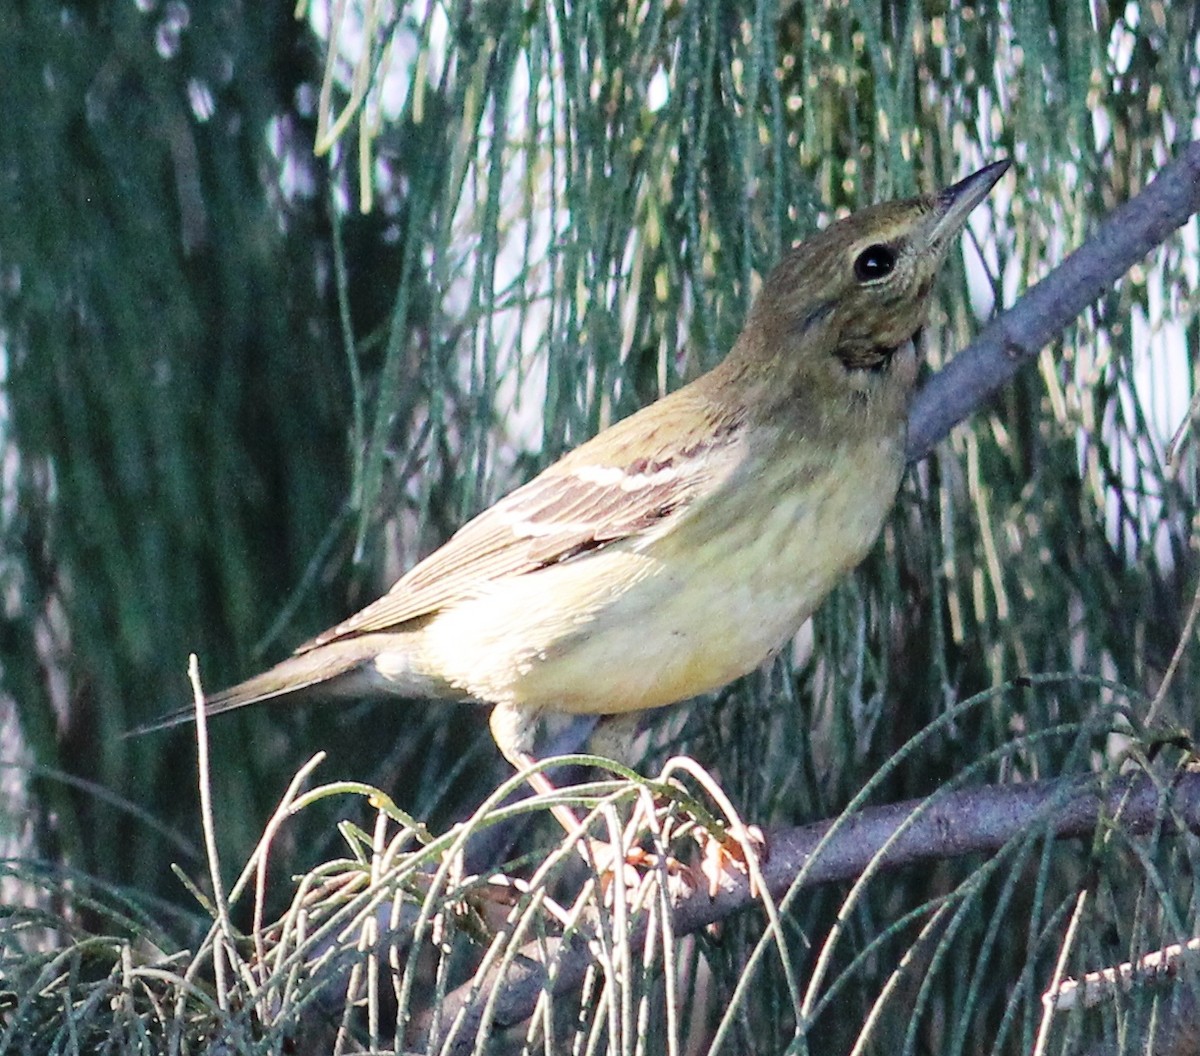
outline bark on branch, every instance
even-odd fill
[[[957,424],[979,408],[984,402],[1126,272],[1200,209],[1200,141],[1184,147],[1177,159],[1165,166],[1143,191],[1110,214],[1091,237],[1008,310],[996,317],[970,344],[925,384],[916,397],[909,419],[908,460],[919,461]]]
[[[1102,819],[1114,820],[1126,834],[1141,834],[1163,824],[1200,832],[1200,774],[1182,773],[1167,790],[1150,777],[1118,778],[1102,789],[1098,778],[1075,778],[956,791],[932,800],[919,800],[863,810],[841,823],[831,837],[832,821],[773,833],[769,836],[770,855],[762,870],[771,895],[780,898],[799,881],[802,887],[857,878],[869,865],[891,870],[922,862],[996,851],[1019,837],[1064,839],[1090,836]],[[552,990],[559,994],[577,989],[595,958],[581,938],[570,942],[532,943],[503,979],[497,974],[461,987],[450,995],[444,1008],[447,1023],[464,1012],[451,1052],[471,1052],[484,1004],[499,986],[493,1022],[503,1028],[527,1020],[547,982],[547,965],[557,961]],[[729,875],[714,899],[703,889],[675,906],[673,917],[676,936],[692,933],[755,904],[744,879]],[[642,940],[642,929],[634,927],[634,942]],[[828,840],[814,861],[813,854],[827,836]]]

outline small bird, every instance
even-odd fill
[[[371,605],[304,644],[279,665],[206,699],[209,715],[304,691],[331,697],[390,696],[468,700],[492,704],[491,729],[499,748],[518,769],[530,765],[539,719],[549,714],[610,716],[656,708],[716,689],[758,667],[792,637],[834,585],[866,556],[893,505],[904,472],[907,411],[918,373],[918,343],[938,271],[967,218],[1010,165],[999,160],[939,193],[873,206],[834,223],[788,252],[764,281],[740,335],[725,360],[706,374],[601,432],[473,519]],[[145,728],[162,728],[192,718],[190,709]]]

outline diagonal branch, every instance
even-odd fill
[[[1200,141],[1189,144],[1142,192],[1113,212],[1084,244],[1011,307],[993,320],[972,343],[927,382],[917,396],[909,418],[909,461],[921,460],[957,424],[976,410],[1078,315],[1110,288],[1118,279],[1200,209]]]
[[[992,786],[943,794],[935,800],[919,800],[863,810],[839,824],[828,822],[772,833],[770,858],[763,865],[764,880],[773,895],[780,897],[797,883],[807,886],[856,878],[869,866],[891,869],[968,854],[994,852],[1023,835],[1064,839],[1090,836],[1102,820],[1118,818],[1123,832],[1137,835],[1173,821],[1181,828],[1200,831],[1200,773],[1180,774],[1168,790],[1146,775],[1114,780],[1103,790],[1097,778],[1069,778],[1025,784]],[[530,945],[501,979],[499,972],[464,985],[448,996],[443,1012],[448,1022],[463,1011],[453,1052],[470,1052],[484,1005],[501,986],[493,1011],[495,1024],[508,1027],[529,1018],[547,981],[546,964],[557,961],[552,991],[560,994],[578,988],[595,958],[582,938],[571,941],[541,941]],[[674,906],[675,936],[693,933],[754,904],[745,879],[726,875],[715,898],[702,889]],[[633,928],[633,942],[640,942],[645,926]],[[1170,796],[1169,809],[1163,810],[1163,796]],[[824,840],[818,858],[812,857]]]

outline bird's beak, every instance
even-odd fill
[[[1012,163],[1006,159],[990,164],[935,195],[935,218],[930,238],[931,245],[944,246],[961,230],[969,214],[986,196]]]

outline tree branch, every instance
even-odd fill
[[[800,887],[856,878],[870,865],[890,870],[922,862],[995,851],[1023,834],[1064,839],[1090,836],[1101,819],[1118,819],[1124,832],[1137,835],[1174,820],[1181,829],[1200,830],[1200,774],[1181,773],[1167,790],[1149,776],[1116,779],[1102,790],[1096,777],[1076,778],[957,791],[928,799],[864,809],[840,823],[828,822],[772,833],[762,874],[773,897],[782,897],[804,872]],[[594,958],[584,939],[531,943],[502,979],[494,972],[449,994],[442,1011],[447,1023],[463,1011],[452,1052],[471,1052],[483,1008],[497,987],[502,987],[494,1008],[494,1022],[503,1028],[526,1020],[547,982],[547,965],[557,962],[551,989],[557,994],[577,989]],[[674,906],[674,930],[679,937],[727,918],[754,903],[744,878],[726,873],[715,899],[702,889]],[[642,941],[645,924],[633,927],[633,942]],[[829,838],[817,858],[812,856],[825,838]],[[1162,796],[1170,796],[1169,809],[1163,809]]]
[[[909,419],[908,460],[919,461],[958,423],[976,410],[1074,319],[1117,281],[1127,271],[1200,209],[1200,141],[1188,145],[1142,192],[1114,211],[1088,240],[1010,308],[992,321],[968,347],[929,380],[917,395]]]

